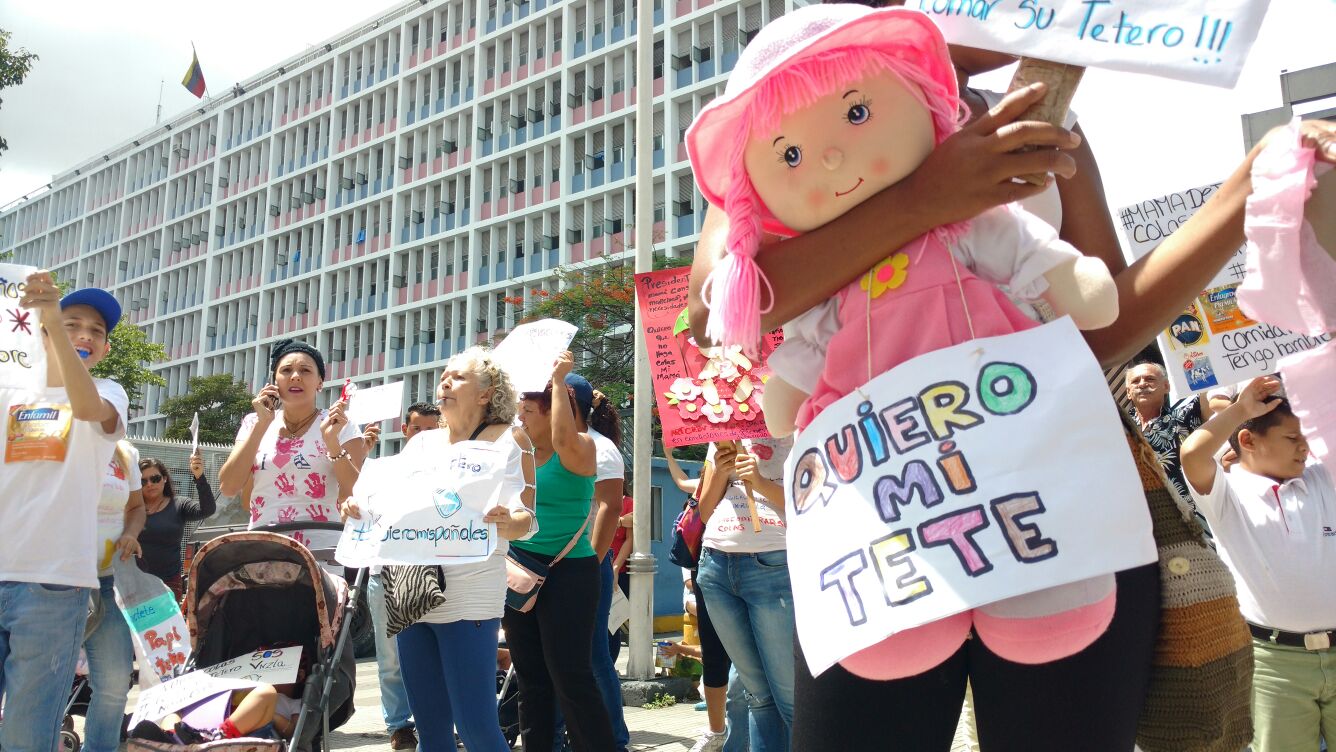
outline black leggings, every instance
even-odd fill
[[[974,637],[942,664],[922,674],[899,680],[880,682],[855,677],[837,664],[813,679],[798,645],[792,749],[796,752],[842,749],[871,749],[916,752],[945,752],[950,750],[959,719],[967,677],[972,687],[980,746],[989,752],[1130,752],[1134,746],[1137,723],[1145,697],[1160,608],[1160,584],[1157,564],[1117,573],[1117,607],[1110,628],[1088,648],[1069,658],[1041,665],[1025,665],[1002,660]]]
[[[703,679],[704,686],[710,688],[726,688],[728,684],[731,661],[709,618],[704,599],[700,592],[693,572],[692,587],[695,595],[697,624],[702,653]]]
[[[503,624],[519,687],[520,726],[524,749],[549,750],[554,748],[555,710],[558,702],[576,752],[607,752],[616,748],[607,710],[592,671],[591,651],[601,580],[598,560],[593,556],[564,559],[551,568],[534,607],[525,614],[506,607]],[[553,557],[533,554],[534,558],[549,562]]]

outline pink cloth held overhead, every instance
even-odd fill
[[[1336,399],[1332,399],[1332,385],[1336,378],[1336,340],[1331,340],[1316,348],[1285,357],[1280,361],[1279,368],[1291,406],[1301,425],[1311,453],[1317,460],[1331,467],[1336,458]]]
[[[1247,276],[1236,292],[1239,306],[1250,318],[1299,333],[1318,335],[1336,331],[1336,260],[1320,245],[1311,225],[1305,218],[1305,207],[1317,181],[1315,173],[1324,173],[1332,167],[1326,164],[1315,165],[1315,152],[1300,143],[1299,121],[1297,117],[1289,125],[1283,137],[1278,137],[1257,156],[1252,169],[1253,191],[1246,203],[1245,232],[1247,240]]]

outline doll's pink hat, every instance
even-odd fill
[[[944,38],[930,19],[920,12],[898,7],[874,9],[858,4],[816,4],[794,10],[766,25],[747,46],[726,84],[725,92],[700,111],[686,133],[686,146],[698,186],[708,203],[722,207],[734,170],[739,128],[745,127],[747,111],[759,84],[776,71],[802,58],[845,47],[871,47],[909,60],[953,95],[958,96],[956,76]]]

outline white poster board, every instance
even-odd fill
[[[418,451],[423,443],[414,439],[399,456],[366,461],[353,491],[352,501],[361,509],[361,519],[348,519],[336,550],[336,560],[348,568],[389,564],[449,566],[483,561],[496,549],[496,525],[483,521],[486,511],[498,505],[506,485],[505,471],[509,453],[501,448],[479,442],[437,443],[431,452]]]
[[[404,381],[399,381],[373,387],[360,388],[351,396],[346,415],[351,423],[363,425],[399,417],[403,401]]]
[[[141,692],[129,726],[133,729],[141,720],[156,721],[168,715],[221,692],[265,684],[276,685],[293,683],[297,679],[303,647],[296,646],[258,651],[235,658],[205,669],[194,671]]]
[[[545,319],[519,325],[506,336],[492,351],[497,363],[509,374],[516,393],[541,391],[550,380],[557,356],[568,348],[578,329],[570,323],[555,319]]]
[[[1330,334],[1314,336],[1300,334],[1249,319],[1236,304],[1236,289],[1246,275],[1246,246],[1240,246],[1204,289],[1158,338],[1173,393],[1179,399],[1195,392],[1244,382],[1256,377],[1276,373],[1280,358],[1312,349],[1331,339]],[[1119,210],[1118,217],[1134,260],[1146,255],[1186,222],[1221,186],[1216,183],[1147,199]]]
[[[1098,366],[1069,317],[1009,336],[981,339],[922,355],[873,379],[860,390],[826,407],[797,439],[785,467],[789,562],[799,638],[813,674],[895,633],[1006,598],[1147,564],[1157,559],[1148,510],[1117,410]]]
[[[20,307],[19,302],[23,296],[27,277],[38,270],[34,267],[0,262],[0,387],[16,389],[25,394],[35,393],[45,389],[47,361],[39,323],[40,314],[35,310]]]
[[[1229,88],[1235,84],[1267,10],[1269,0],[1087,0],[1060,2],[1054,0],[910,0],[906,6],[928,13],[951,43],[1083,66],[1142,73]]]

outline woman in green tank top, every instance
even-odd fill
[[[575,399],[564,381],[573,368],[572,353],[566,352],[557,358],[551,382],[540,392],[526,392],[521,397],[520,421],[534,445],[536,472],[535,512],[540,530],[529,539],[510,544],[529,557],[551,566],[533,608],[523,613],[508,608],[502,621],[520,687],[520,723],[524,749],[549,750],[554,748],[555,710],[559,701],[576,752],[605,752],[616,749],[610,721],[592,669],[591,651],[601,582],[598,561],[589,540],[592,524],[590,517],[596,473],[596,452],[593,440],[577,428]]]

